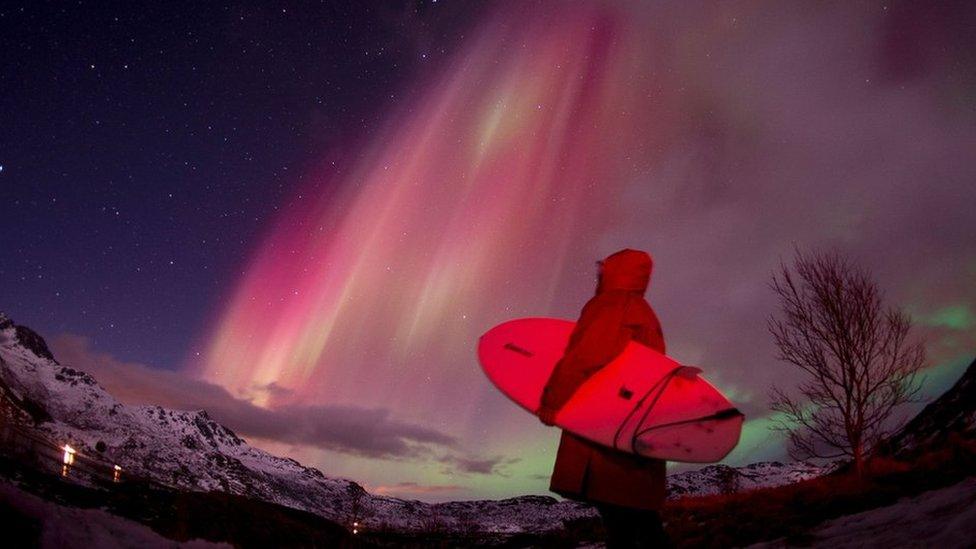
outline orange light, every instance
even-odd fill
[[[71,464],[73,464],[76,450],[66,444],[63,447],[64,452],[63,457],[63,464],[61,472],[62,476],[67,477],[69,473]]]
[[[76,450],[66,444],[63,448],[64,452],[63,457],[63,461],[64,465],[72,465],[74,461],[74,457],[76,452]]]

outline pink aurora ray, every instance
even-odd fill
[[[337,193],[315,196],[314,185],[302,192],[303,199],[287,209],[252,259],[212,333],[202,366],[202,375],[264,406],[298,402],[380,404],[424,419],[443,409],[472,413],[471,391],[485,386],[475,363],[474,344],[485,329],[512,316],[553,313],[565,269],[590,269],[599,253],[582,234],[602,228],[607,204],[619,199],[619,186],[653,158],[654,141],[667,126],[645,71],[634,70],[646,60],[629,20],[616,11],[592,6],[561,9],[558,18],[523,11],[490,21],[438,78],[432,80],[423,100],[402,109],[341,178]],[[659,127],[657,134],[640,131],[650,126]]]

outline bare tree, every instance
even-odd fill
[[[742,474],[736,469],[730,466],[720,465],[716,476],[716,480],[718,485],[719,493],[725,495],[730,495],[739,492],[741,485],[741,478]]]
[[[852,460],[855,473],[860,477],[863,472],[865,459],[890,429],[889,421],[896,406],[915,400],[920,387],[919,373],[926,363],[922,342],[909,340],[911,319],[900,309],[883,307],[881,292],[869,273],[834,252],[804,254],[797,250],[792,271],[784,264],[772,275],[771,286],[779,298],[782,312],[781,318],[769,317],[768,328],[779,350],[778,358],[799,368],[808,375],[798,387],[796,397],[776,386],[771,391],[772,409],[784,417],[775,428],[788,433],[791,455],[794,459],[847,457]]]

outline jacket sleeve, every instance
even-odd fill
[[[640,343],[663,354],[667,353],[661,325],[656,315],[651,307],[643,299],[636,307],[632,307],[633,314],[629,315],[625,322],[629,326],[633,327],[635,336],[632,338]]]
[[[584,308],[571,336],[563,357],[557,364],[543,392],[541,404],[543,408],[558,410],[570,399],[573,394],[590,376],[615,358],[625,347],[631,336],[632,332],[624,323],[626,303],[615,300],[602,299],[598,296],[590,301]]]

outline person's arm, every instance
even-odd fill
[[[625,348],[630,333],[623,329],[623,305],[616,300],[595,298],[585,306],[571,336],[564,355],[557,364],[544,389],[538,414],[540,420],[548,425],[552,425],[556,415],[575,392],[590,376],[615,358]]]

